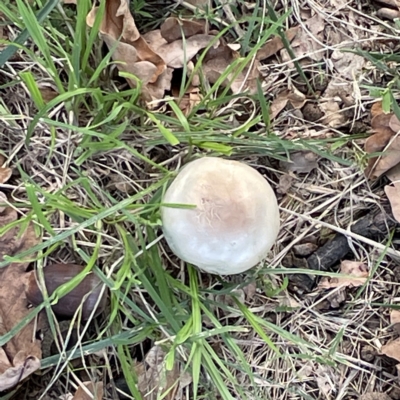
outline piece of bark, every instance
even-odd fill
[[[336,234],[333,239],[327,242],[306,259],[308,269],[313,270],[328,271],[349,253],[351,249],[346,236],[341,234]],[[357,221],[350,229],[354,233],[369,239],[374,239],[388,234],[388,229],[392,228],[397,224],[394,220],[390,218],[382,212],[378,213],[371,212]],[[292,275],[288,278],[292,287],[296,286],[299,289],[305,292],[309,292],[313,290],[319,277],[312,275],[297,274],[301,276]],[[292,266],[299,267],[296,263],[292,263]]]

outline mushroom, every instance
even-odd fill
[[[77,286],[64,296],[60,298],[56,304],[51,306],[55,314],[63,319],[71,319],[83,301],[82,310],[82,320],[84,321],[88,319],[97,303],[99,301],[95,314],[95,316],[99,314],[104,310],[106,301],[106,292],[104,291],[100,301],[99,298],[101,291],[101,281],[99,277],[92,272],[84,277],[82,281]],[[83,271],[84,267],[76,264],[53,264],[44,268],[43,272],[47,292],[49,296],[60,286],[69,281],[78,274]],[[29,278],[27,289],[25,294],[29,302],[36,306],[42,303],[44,299],[41,291],[38,285],[36,277],[33,272]]]
[[[181,259],[196,266],[202,270],[213,274],[226,275],[241,273],[253,267],[266,257],[277,238],[280,227],[279,209],[276,197],[270,185],[257,170],[241,162],[212,157],[205,157],[191,162],[184,166],[165,193],[161,210],[162,225],[164,236],[172,252]],[[189,208],[176,207],[180,204],[196,206]]]

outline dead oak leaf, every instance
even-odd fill
[[[182,39],[182,37],[188,38],[197,34],[205,34],[205,27],[204,23],[199,22],[190,20],[185,20],[175,17],[168,17],[163,23],[160,27],[160,32],[162,37],[169,43],[176,41],[174,40]]]
[[[165,362],[166,352],[158,345],[151,348],[144,361],[136,365],[135,370],[138,380],[138,389],[145,400],[155,400],[159,398],[160,394],[167,392],[169,393],[163,398],[167,400],[173,400],[179,397],[178,392],[191,383],[191,377],[189,374],[182,372],[178,362],[175,362],[171,370],[166,370]]]
[[[143,35],[143,37],[147,43],[164,61],[167,66],[173,68],[181,68],[186,64],[202,49],[208,46],[211,41],[215,40],[215,35],[197,34],[186,39],[184,44],[182,38],[169,43],[162,37],[161,30],[154,30]],[[219,42],[218,40],[214,45],[214,47],[218,46]]]
[[[291,45],[296,57],[307,57],[315,61],[320,61],[323,57],[322,47],[323,37],[323,31],[325,27],[325,23],[324,19],[320,14],[316,13],[315,15],[304,22],[304,24],[309,30],[300,29],[293,40]],[[282,49],[282,55],[283,61],[290,61],[291,58],[286,49]]]
[[[319,288],[330,289],[328,288],[345,287],[357,287],[363,285],[366,281],[369,275],[369,272],[367,267],[364,263],[355,261],[345,260],[341,262],[340,272],[341,274],[352,275],[349,277],[327,278],[323,278],[319,284]]]
[[[126,71],[126,65],[129,65],[130,59],[126,60],[117,58],[127,54],[132,54],[128,51],[127,46],[132,46],[138,61],[146,61],[155,65],[156,71],[151,78],[149,82],[155,82],[159,76],[163,73],[166,67],[164,62],[161,57],[152,50],[140,34],[137,28],[134,20],[129,8],[129,2],[125,0],[106,0],[105,13],[100,25],[100,32],[110,50],[114,49],[113,60],[122,62],[124,64],[118,64],[118,68],[123,71]],[[98,11],[98,7],[93,7],[86,19],[88,26],[93,27],[94,22]],[[130,80],[129,83],[135,87],[137,86],[134,81]],[[110,49],[110,43],[112,46]]]
[[[256,55],[256,58],[261,61],[266,59],[274,55],[279,51],[284,48],[283,42],[280,36],[276,36],[264,44],[258,51]],[[290,42],[294,39],[298,32],[300,27],[296,26],[289,29],[284,33],[288,41]]]
[[[40,366],[41,350],[40,341],[36,339],[35,331],[45,325],[43,319],[39,316],[38,322],[32,321],[23,328],[2,347],[3,357],[7,357],[9,367],[1,362],[0,377],[0,392],[16,384],[28,374],[33,372]],[[28,303],[25,294],[25,289],[29,276],[26,271],[29,261],[14,262],[0,270],[0,336],[8,332],[29,314]],[[0,238],[0,260],[3,260],[5,255],[10,256],[15,256],[39,243],[40,238],[35,235],[33,225],[29,225],[20,233],[20,227],[16,226],[6,231]],[[17,212],[9,207],[3,207],[0,211],[0,226],[4,227],[17,219]],[[6,199],[4,194],[0,192],[4,203]],[[14,380],[9,377],[16,375]]]

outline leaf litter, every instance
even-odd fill
[[[221,38],[217,37],[216,32],[206,33],[206,24],[201,19],[197,21],[175,17],[168,17],[158,29],[141,34],[137,28],[133,17],[125,0],[107,0],[105,14],[100,27],[100,34],[112,54],[112,58],[119,70],[133,75],[141,81],[142,89],[142,95],[149,107],[151,102],[162,100],[171,89],[172,76],[174,71],[186,67],[203,49],[208,48],[201,66],[201,72],[208,80],[212,84],[218,81],[232,63],[237,64],[223,81],[222,86],[230,88],[233,93],[245,92],[256,93],[257,89],[256,80],[260,77],[258,59],[247,65],[242,65],[239,53]],[[184,94],[189,96],[189,106],[186,101],[182,106],[187,113],[199,99],[193,87],[199,86],[200,82],[191,81],[191,90]],[[87,17],[87,24],[92,28],[99,8],[94,7]],[[138,83],[135,78],[128,77],[127,81],[131,87],[137,87]]]
[[[41,342],[36,337],[36,331],[44,327],[46,323],[41,314],[36,321],[32,320],[9,340],[0,350],[0,392],[11,388],[40,368],[41,350]],[[27,270],[29,264],[29,260],[13,262],[0,270],[0,336],[7,334],[21,322],[30,312],[25,294],[25,290],[30,274]],[[21,232],[18,225],[7,230],[0,237],[0,259],[4,260],[5,256],[11,257],[31,248],[40,242],[40,238],[36,234],[33,226],[30,222],[25,229]],[[0,227],[4,227],[18,219],[18,214],[16,210],[8,205],[6,195],[0,191]],[[10,178],[11,170],[5,167],[0,167],[0,183],[4,183]]]

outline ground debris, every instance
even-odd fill
[[[89,381],[87,382],[83,382],[84,387],[80,386],[78,388],[75,394],[72,399],[73,400],[103,400],[104,398],[104,394],[103,383],[101,382],[94,383]]]
[[[290,161],[280,161],[280,166],[282,170],[295,172],[301,174],[305,174],[309,173],[314,169],[318,167],[318,162],[319,156],[311,151],[301,151],[297,152],[290,153]]]
[[[40,367],[41,349],[40,341],[36,339],[35,330],[45,326],[43,319],[39,316],[37,323],[33,320],[12,337],[0,350],[0,392],[13,387]],[[6,267],[0,269],[0,336],[9,332],[29,314],[28,303],[25,295],[25,291],[30,273],[26,273],[29,261],[12,262]],[[36,234],[32,224],[28,224],[21,233],[19,225],[15,226],[8,230],[0,236],[0,260],[4,260],[4,256],[15,256],[39,243],[40,239]],[[0,227],[4,227],[17,220],[19,214],[12,208],[7,206],[7,198],[5,194],[0,192],[1,203],[6,204],[0,207]]]
[[[392,400],[392,398],[386,394],[385,393],[375,392],[370,392],[359,396],[358,400]]]
[[[171,84],[174,70],[184,68],[203,49],[210,46],[205,58],[201,67],[203,73],[210,83],[215,83],[231,64],[239,59],[239,53],[222,39],[218,39],[214,33],[206,33],[206,24],[202,19],[192,20],[175,17],[170,17],[165,20],[160,28],[146,33],[142,35],[137,28],[133,17],[125,0],[106,0],[106,11],[100,27],[102,38],[110,50],[119,70],[136,76],[142,83],[142,95],[149,105],[153,101],[158,101],[164,98],[166,91],[171,90]],[[248,91],[254,94],[257,89],[256,82],[260,75],[258,69],[259,62],[256,60],[245,66],[237,75],[234,67],[221,86],[229,87],[234,93]],[[94,7],[87,17],[87,25],[93,27],[98,7]],[[135,79],[128,76],[127,80],[131,87],[135,88],[139,85]],[[184,110],[194,106],[183,104]],[[237,62],[237,68],[241,68],[241,64]]]
[[[167,400],[173,400],[181,398],[180,391],[185,387],[191,383],[191,377],[188,373],[181,371],[179,362],[175,361],[171,370],[167,370],[165,362],[166,353],[159,345],[155,345],[146,356],[144,362],[137,363],[135,367],[135,371],[138,378],[138,388],[143,397],[144,400],[156,400],[162,393],[169,392],[164,398]]]

